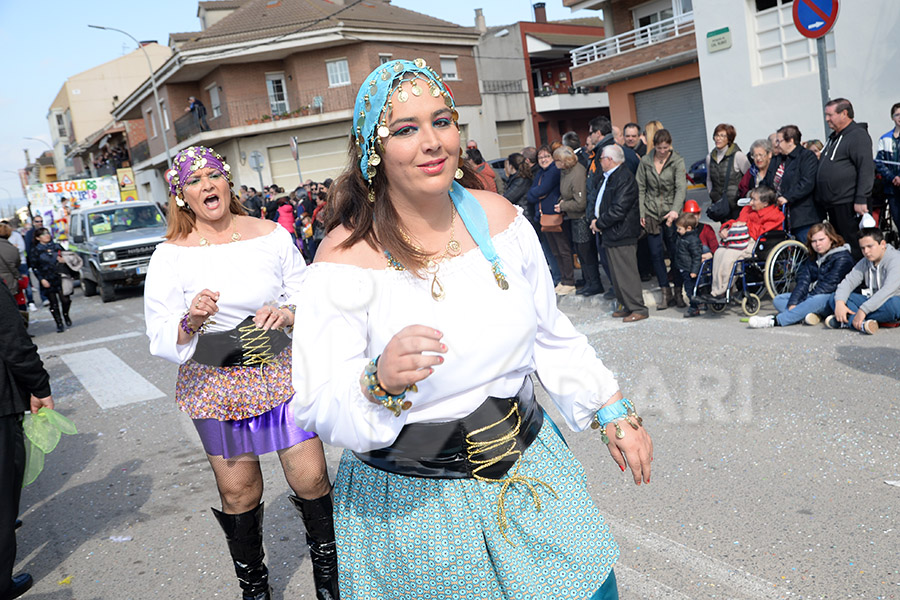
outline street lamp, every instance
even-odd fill
[[[47,142],[46,141],[39,138],[29,137],[25,137],[22,139],[28,140],[37,141],[42,143],[48,147],[51,151],[52,152],[54,152],[54,148]]]
[[[92,25],[88,25],[88,27],[97,29],[114,31],[124,34],[133,41],[143,52],[148,64],[152,89],[157,109],[157,120],[164,144],[166,159],[166,169],[171,163],[171,157],[166,132],[163,126],[162,117],[162,108],[158,94],[158,90],[153,67],[148,53],[143,45],[135,38],[130,34],[123,30],[110,27]]]

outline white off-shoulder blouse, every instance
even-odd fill
[[[215,323],[207,328],[209,332],[230,330],[267,303],[284,304],[290,296],[298,296],[306,266],[289,233],[282,226],[265,235],[230,243],[198,247],[188,247],[165,243],[158,245],[150,260],[144,291],[144,305],[146,328],[152,354],[182,365],[192,357],[199,337],[194,335],[187,344],[179,345],[177,341],[180,322],[191,301],[203,289],[221,293],[217,303],[219,310],[212,318]]]
[[[438,276],[447,296],[439,303],[431,297],[431,278],[421,279],[406,271],[368,269],[335,263],[315,263],[307,269],[301,292],[293,299],[302,333],[296,331],[293,340],[293,413],[299,427],[317,432],[324,442],[356,451],[366,451],[390,445],[406,423],[449,421],[471,414],[488,396],[514,397],[525,377],[534,371],[573,431],[586,429],[598,408],[618,390],[617,382],[584,337],[558,309],[553,284],[535,230],[520,212],[507,228],[492,238],[510,287],[500,290],[488,262],[477,248],[441,263]],[[360,376],[367,362],[380,354],[393,335],[408,325],[424,325],[440,330],[448,350],[442,363],[406,397],[414,406],[397,417],[380,405],[370,402],[360,389]]]

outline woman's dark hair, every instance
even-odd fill
[[[736,137],[736,131],[732,124],[719,123],[715,128],[713,134],[713,138],[715,138],[715,135],[721,131],[724,131],[727,137],[728,144],[731,145],[734,141]]]
[[[785,125],[777,131],[782,135],[783,139],[791,140],[795,145],[799,146],[801,143],[802,136],[799,128],[795,125]]]
[[[671,135],[669,131],[665,129],[661,129],[656,131],[653,137],[653,145],[655,146],[662,143],[672,144],[672,139]]]
[[[373,183],[375,202],[369,202],[367,183],[359,169],[360,156],[355,139],[352,135],[349,139],[349,163],[344,172],[335,179],[328,192],[326,208],[323,210],[326,234],[339,226],[345,227],[351,234],[336,247],[347,250],[363,240],[374,250],[379,250],[379,246],[391,253],[394,259],[422,279],[425,275],[423,269],[429,256],[424,250],[415,247],[404,239],[400,224],[400,218],[389,198],[388,183],[384,168],[377,168]],[[459,167],[463,173],[463,177],[456,181],[466,189],[484,189],[478,177],[464,161]]]
[[[467,158],[477,165],[483,164],[485,162],[483,156],[480,151],[476,147],[471,149],[467,150]]]
[[[2,222],[0,225],[0,238],[7,239],[11,236],[13,229],[7,222]]]
[[[813,235],[823,231],[832,243],[832,248],[838,248],[844,245],[845,241],[841,235],[837,233],[837,232],[832,224],[828,222],[819,223],[813,224],[810,228],[805,241],[809,252],[809,257],[815,257],[817,253],[812,246],[811,240]]]
[[[34,231],[33,238],[36,239],[41,236],[50,232],[49,231],[48,229],[44,227],[39,227]]]
[[[765,185],[760,185],[753,189],[748,193],[752,196],[755,195],[758,200],[767,206],[769,206],[775,203],[777,195],[774,189]]]
[[[285,196],[283,196],[277,199],[277,203],[279,207],[290,203],[290,199]]]
[[[546,152],[551,158],[552,159],[553,154],[553,150],[552,150],[550,145],[543,145],[538,148],[536,155],[536,158],[539,157],[542,152]]]
[[[531,168],[522,153],[513,153],[508,156],[507,160],[508,162],[519,176],[528,179],[532,178]]]

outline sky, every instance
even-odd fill
[[[171,32],[199,31],[196,0],[102,1],[47,0],[40,2],[0,0],[0,71],[0,178],[0,215],[9,216],[13,206],[22,206],[25,202],[16,172],[25,165],[23,149],[28,149],[33,159],[48,148],[50,137],[46,118],[49,107],[66,78],[132,51],[133,43],[122,34],[88,28],[88,23],[125,30],[139,40],[155,40],[165,45]],[[440,3],[433,0],[392,0],[392,4],[466,26],[474,26],[475,8],[483,8],[488,27],[533,19],[532,0],[454,0]],[[545,0],[548,21],[599,15],[592,11],[573,12],[562,6],[562,0]],[[24,139],[31,137],[48,143]]]

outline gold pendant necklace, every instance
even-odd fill
[[[242,237],[240,233],[236,231],[236,220],[232,214],[232,233],[229,242],[225,242],[227,243],[239,241]],[[199,241],[199,246],[209,246],[210,244],[208,239],[199,234],[199,230],[198,229]]]
[[[442,301],[445,297],[445,291],[443,286],[438,277],[438,272],[440,268],[440,263],[443,259],[458,256],[460,253],[461,247],[459,243],[455,238],[455,219],[456,211],[455,206],[451,200],[450,238],[445,247],[444,251],[440,256],[427,259],[424,268],[426,273],[432,277],[431,292],[432,298],[436,301]],[[423,252],[422,248],[417,245],[401,228],[400,232],[405,241],[418,251]]]

